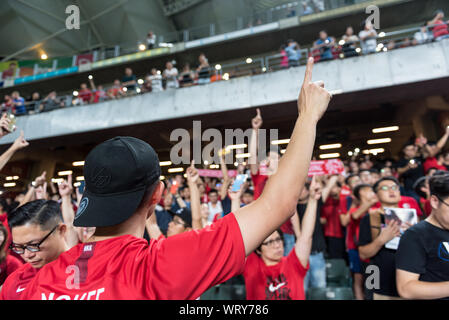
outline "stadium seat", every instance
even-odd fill
[[[327,259],[326,262],[326,278],[327,286],[332,287],[351,287],[351,279],[349,269],[346,264],[346,262],[342,259]]]
[[[312,288],[308,289],[307,294],[307,300],[353,300],[354,298],[353,293],[351,288],[343,287],[331,287],[327,288]]]
[[[201,295],[201,300],[245,300],[246,296],[246,291],[244,285],[225,285],[221,284],[211,288]]]

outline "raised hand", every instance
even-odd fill
[[[192,160],[191,165],[191,166],[187,168],[186,172],[187,176],[187,179],[188,183],[194,184],[195,183],[198,181],[199,175],[198,171],[194,166],[194,160]]]
[[[315,174],[312,178],[312,180],[309,189],[309,197],[314,200],[319,200],[321,197],[322,190],[322,186],[320,182],[318,181],[317,180]]]
[[[298,110],[300,115],[309,116],[311,117],[311,119],[317,122],[323,115],[327,108],[330,100],[332,96],[324,87],[324,82],[322,81],[312,82],[312,75],[314,60],[311,56],[308,60],[306,68],[304,82],[301,89],[297,104],[298,104]]]
[[[12,146],[16,151],[26,147],[30,144],[25,140],[24,136],[24,132],[22,131],[21,131],[19,136],[14,142]]]
[[[65,180],[59,184],[58,185],[59,195],[60,193],[61,198],[65,197],[66,196],[70,196],[73,190],[72,181],[72,175],[69,175],[67,181]]]
[[[260,129],[263,123],[263,121],[260,110],[261,109],[257,108],[257,114],[252,120],[252,128],[255,129]]]
[[[40,186],[36,188],[35,192],[36,196],[36,199],[40,200],[41,199],[48,200],[47,197],[47,191],[46,193],[47,187],[47,182],[44,182],[43,185]]]
[[[10,119],[8,118],[7,113],[4,113],[0,119],[0,137],[4,136],[12,132],[10,130],[9,127],[10,123]],[[14,129],[15,131],[15,128]]]
[[[36,188],[43,185],[46,181],[46,171],[43,171],[43,173],[35,179],[33,184]]]

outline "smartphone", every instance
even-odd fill
[[[16,119],[14,115],[15,114],[9,113],[8,112],[7,116],[10,121],[8,128],[9,132],[13,132],[15,130],[16,126],[15,123],[16,125]]]
[[[232,186],[231,192],[238,192],[240,189],[243,183],[246,182],[248,175],[244,174],[238,174]]]
[[[78,188],[80,194],[83,194],[84,192],[85,185],[85,181],[81,181],[80,184],[80,186]]]
[[[170,189],[170,193],[173,194],[175,194],[177,191],[179,187],[179,185],[177,181],[175,179],[175,182],[174,180]]]

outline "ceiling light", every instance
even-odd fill
[[[323,145],[319,146],[319,149],[323,150],[330,149],[334,149],[341,148],[342,146],[342,144],[339,143],[335,144]]]
[[[71,164],[74,166],[84,166],[84,163],[86,162],[82,161],[76,161]]]
[[[328,154],[323,154],[319,155],[319,158],[322,159],[336,158],[340,157],[340,154],[338,153],[330,153]]]
[[[74,172],[72,170],[68,170],[66,171],[62,171],[58,172],[59,177],[60,176],[65,176],[70,175]]]
[[[391,126],[389,127],[384,127],[372,129],[372,132],[375,133],[381,133],[385,132],[398,131],[399,129],[399,127],[397,126]]]
[[[375,139],[369,140],[368,139],[367,144],[371,145],[372,144],[376,144],[387,143],[391,142],[391,138],[382,138],[380,139]]]
[[[168,166],[172,164],[172,162],[170,161],[161,161],[160,164],[160,166]]]
[[[274,140],[270,143],[274,145],[287,144],[290,142],[290,139],[284,139],[280,140]]]
[[[176,168],[172,168],[168,169],[169,174],[170,173],[183,172],[184,170],[184,168],[180,167]]]

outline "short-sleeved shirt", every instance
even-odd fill
[[[196,299],[209,288],[243,272],[245,260],[244,244],[238,223],[233,212],[204,229],[186,232],[164,239],[147,241],[130,235],[126,235],[96,242],[80,244],[61,254],[58,259],[44,266],[24,291],[21,300],[139,300],[146,299],[169,300],[174,299],[183,300]],[[73,281],[78,278],[78,282]]]
[[[324,233],[326,237],[343,238],[343,232],[340,220],[341,209],[340,198],[336,199],[332,198],[333,197],[328,197],[321,209],[321,217],[326,218],[326,223],[324,226]]]
[[[419,274],[419,280],[427,282],[445,282],[449,281],[449,230],[445,230],[435,226],[426,221],[422,221],[411,227],[402,235],[396,255],[396,268],[402,270],[417,274]],[[448,295],[445,299],[449,299]]]
[[[401,176],[402,180],[403,179],[405,190],[413,190],[413,185],[417,179],[418,179],[422,176],[424,176],[423,161],[422,157],[416,157],[414,158],[415,162],[419,165],[416,168],[405,171]],[[397,168],[401,168],[406,167],[409,162],[412,159],[409,159],[402,158],[396,163],[395,167]]]
[[[401,196],[400,199],[400,201],[398,203],[398,207],[401,208],[411,209],[415,209],[417,213],[417,216],[420,217],[422,216],[422,211],[418,203],[414,198],[405,196]],[[380,202],[377,202],[374,206],[373,204],[373,208],[380,208],[381,206]]]
[[[8,254],[5,258],[0,264],[0,286],[2,286],[5,281],[8,277],[10,275],[22,266],[22,262],[18,259],[13,256]]]
[[[8,277],[4,283],[1,291],[0,292],[0,300],[20,300],[21,293],[23,292],[28,284],[35,276],[40,269],[34,268],[28,263],[22,265]]]
[[[262,193],[269,176],[265,175],[263,175],[259,172],[261,171],[259,169],[258,171],[255,175],[251,174],[251,178],[253,182],[254,188],[254,200],[257,200]]]
[[[312,238],[312,244],[311,253],[315,253],[324,252],[326,249],[326,244],[324,236],[323,228],[320,222],[320,216],[321,208],[323,205],[322,197],[318,200],[317,207],[316,218],[314,230]],[[308,204],[297,204],[297,210],[299,217],[301,225],[302,225],[302,221]]]
[[[447,170],[446,166],[442,165],[439,164],[436,158],[437,157],[429,157],[424,161],[423,168],[426,175],[430,168],[435,168],[438,170],[447,171]]]
[[[358,207],[354,207],[349,210],[350,220],[347,226],[346,231],[346,249],[349,250],[353,250],[351,249],[357,250],[357,245],[359,236],[360,226],[360,222],[363,217],[366,213],[362,214],[358,219],[353,218],[353,213],[358,210]]]
[[[396,250],[388,249],[383,245],[376,255],[370,258],[369,264],[377,266],[379,269],[379,275],[380,289],[374,289],[374,293],[390,296],[399,296],[396,287],[395,258]],[[372,241],[370,219],[370,215],[366,214],[361,220],[360,225],[358,247],[370,244]],[[381,223],[385,225],[385,220],[383,215],[381,215]]]
[[[89,103],[92,97],[92,93],[91,90],[87,89],[83,90],[80,90],[79,93],[79,98],[85,103]]]
[[[276,265],[270,266],[265,265],[264,261],[255,253],[250,254],[247,258],[243,275],[245,280],[247,300],[305,300],[304,288],[303,281],[310,266],[303,266],[297,256],[295,250],[292,250],[287,257],[282,257],[280,262]]]
[[[124,76],[122,79],[122,83],[130,82],[132,81],[136,81],[136,77],[133,73],[131,76]],[[136,84],[131,84],[126,86],[127,88],[127,90],[135,90],[136,88]]]
[[[161,208],[156,208],[155,212],[156,216],[157,223],[162,233],[165,234],[167,233],[168,227],[169,222],[172,221],[172,215],[166,210],[160,207]]]

